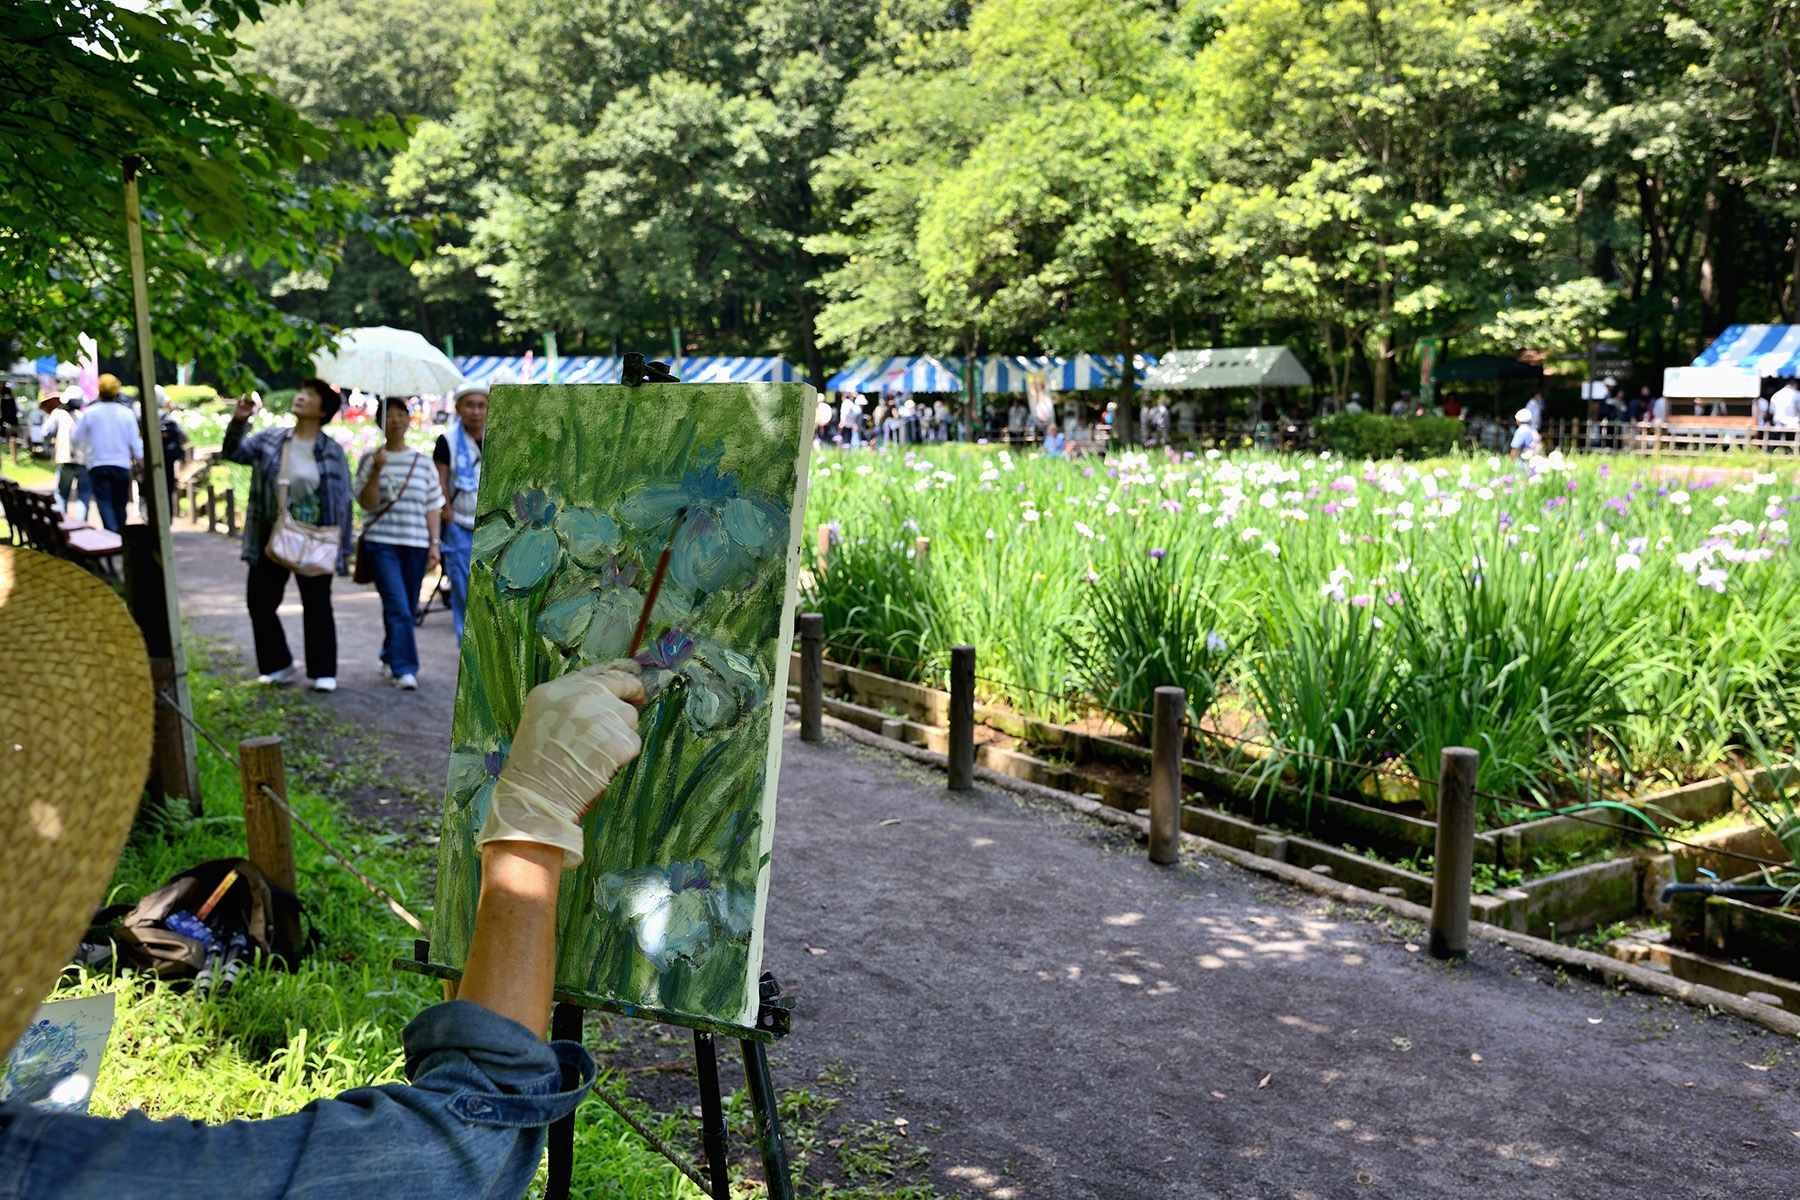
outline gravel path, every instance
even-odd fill
[[[793,1035],[775,1053],[778,1085],[825,1087],[841,1102],[824,1117],[815,1163],[842,1179],[827,1139],[904,1118],[908,1148],[929,1151],[928,1164],[911,1173],[949,1195],[1052,1198],[1620,1197],[1667,1196],[1789,1200],[1800,1192],[1800,1055],[1792,1042],[1735,1019],[1559,976],[1504,948],[1479,941],[1469,962],[1449,967],[1425,956],[1418,927],[1332,905],[1219,861],[1191,855],[1179,868],[1150,867],[1138,843],[1082,819],[996,790],[949,796],[939,774],[831,734],[820,744],[802,744],[789,733],[782,771],[764,963],[798,999]],[[375,675],[379,628],[372,592],[341,589],[342,690],[325,701],[442,780],[455,661],[448,619],[427,620],[421,692],[396,694]],[[240,565],[223,537],[176,535],[186,614],[202,631],[247,642]],[[694,1101],[682,1075],[646,1071],[633,1089],[669,1106]],[[684,1056],[685,1041],[632,1037],[614,1059]]]

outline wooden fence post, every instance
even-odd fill
[[[821,574],[825,572],[831,541],[831,532],[829,524],[821,523],[817,529],[817,571]]]
[[[948,718],[947,788],[956,791],[968,791],[974,788],[974,689],[976,669],[976,651],[973,645],[955,645],[951,651],[950,694]]]
[[[931,538],[923,536],[915,538],[915,555],[916,569],[921,572],[928,569]]]
[[[824,630],[822,613],[803,613],[800,618],[801,661],[800,698],[800,738],[805,741],[818,741],[822,739],[822,655]]]
[[[1475,789],[1480,755],[1473,749],[1447,746],[1441,753],[1437,790],[1436,835],[1429,951],[1436,958],[1464,957],[1468,952],[1474,832],[1476,823]]]
[[[228,535],[235,536],[237,532],[235,498],[235,489],[228,486],[225,492],[226,529]]]
[[[207,532],[212,533],[217,531],[216,505],[217,497],[215,485],[209,483],[206,488],[206,512]]]
[[[263,791],[264,784],[286,804],[287,794],[281,737],[263,736],[242,740],[239,744],[247,849],[247,857],[261,870],[270,883],[292,892],[297,890],[291,822],[288,813]]]
[[[1149,847],[1149,858],[1154,863],[1165,865],[1179,863],[1182,747],[1185,715],[1185,691],[1179,687],[1166,686],[1155,689],[1152,728],[1152,754]]]

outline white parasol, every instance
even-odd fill
[[[463,383],[463,377],[450,359],[416,332],[382,326],[346,330],[339,338],[335,348],[319,351],[312,359],[319,378],[340,388],[354,388],[382,396],[407,397],[448,393]]]

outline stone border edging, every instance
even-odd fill
[[[1730,1013],[1785,1036],[1800,1037],[1800,1016],[1706,985],[1687,983],[1611,957],[1577,949],[1482,922],[1470,922],[1471,934],[1538,959],[1604,978],[1617,978],[1644,992]],[[1184,830],[1181,841],[1205,853],[1310,892],[1350,904],[1383,909],[1428,926],[1431,914],[1428,907],[1331,880],[1317,873],[1219,843]],[[1110,825],[1128,827],[1141,836],[1148,836],[1148,819],[1043,785],[1014,777],[977,764],[974,771],[977,780],[1023,795],[1050,802]],[[947,769],[947,755],[882,736],[827,714],[823,724],[859,743],[941,769]]]

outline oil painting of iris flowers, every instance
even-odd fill
[[[557,990],[579,999],[743,1027],[754,1025],[764,902],[785,695],[815,394],[805,384],[651,385],[641,387],[570,385],[503,386],[492,389],[441,836],[432,960],[455,968],[464,964],[474,924],[480,864],[474,845],[530,688],[570,671],[627,655],[662,551],[671,558],[637,658],[651,701],[640,715],[641,756],[619,774],[585,822],[585,862],[564,876],[559,916]]]

